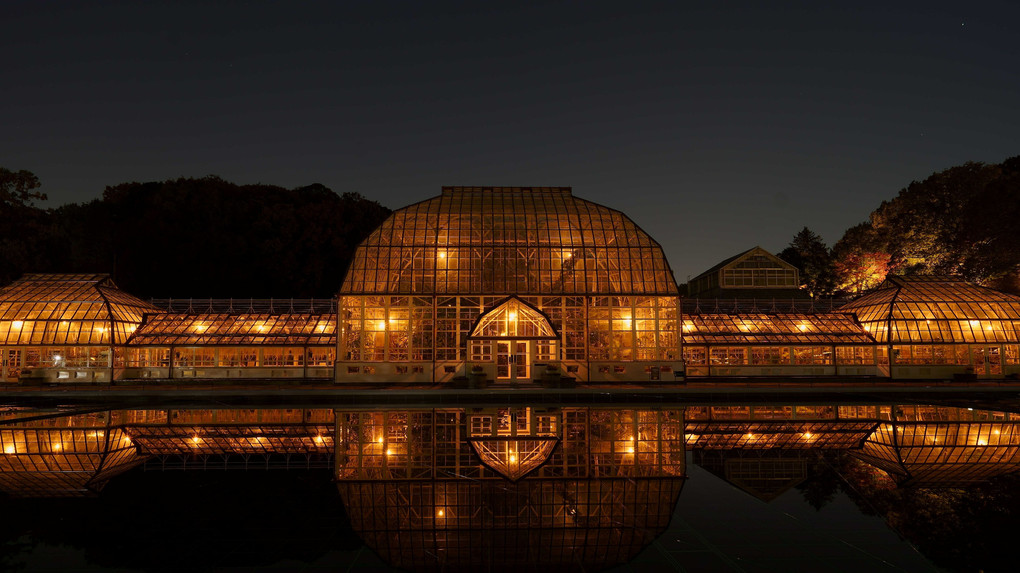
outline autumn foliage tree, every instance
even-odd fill
[[[1020,226],[1020,157],[1014,157],[999,164],[967,163],[938,172],[919,182],[913,182],[892,199],[884,202],[871,214],[868,222],[850,228],[832,248],[839,288],[851,293],[858,293],[880,282],[889,271],[910,274],[954,274],[989,286],[1016,291],[1020,285]]]

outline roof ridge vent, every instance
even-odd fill
[[[540,194],[572,196],[572,187],[511,187],[489,186],[442,186],[442,194],[445,196],[456,194]]]

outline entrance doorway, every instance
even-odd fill
[[[975,373],[979,375],[1002,375],[1002,365],[1000,347],[996,346],[980,346],[976,347],[972,347],[973,353],[973,361]]]
[[[507,341],[496,341],[497,348],[496,357],[497,364],[496,375],[497,380],[513,381],[520,380],[530,380],[532,360],[530,349],[531,345],[530,341],[507,340]]]

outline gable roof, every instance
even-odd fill
[[[745,258],[756,252],[763,254],[786,267],[796,269],[795,266],[782,259],[759,246],[755,246],[750,249],[728,258],[718,263],[709,269],[692,278],[689,282],[693,282],[703,277],[717,272],[723,268],[729,265]]]

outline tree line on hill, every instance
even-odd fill
[[[881,283],[887,274],[954,275],[1008,292],[1020,293],[1020,155],[996,164],[970,162],[937,172],[920,182],[914,181],[892,199],[885,201],[870,215],[869,220],[850,228],[830,249],[816,233],[806,227],[796,234],[790,244],[779,256],[800,269],[802,287],[817,297],[840,295],[854,296]]]
[[[101,199],[46,209],[36,204],[46,198],[34,173],[0,169],[0,284],[7,284],[27,272],[109,272],[123,289],[143,297],[330,297],[336,293],[357,245],[390,214],[387,208],[356,193],[337,194],[319,183],[293,189],[269,185],[237,185],[214,176],[143,183],[132,182],[107,187]],[[1020,293],[1020,159],[1019,155],[996,165],[970,162],[935,173],[921,182],[914,181],[894,198],[883,202],[865,222],[850,228],[831,248],[806,226],[778,256],[801,269],[802,287],[817,297],[858,294],[879,284],[888,273],[957,275],[1002,290]]]
[[[110,273],[122,289],[142,297],[226,297],[285,298],[330,297],[336,294],[357,245],[390,214],[388,209],[355,193],[338,194],[319,183],[293,189],[269,185],[237,185],[213,176],[144,183],[125,183],[106,188],[101,199],[46,210],[36,205],[47,198],[39,192],[39,179],[31,172],[0,169],[0,263],[0,284],[7,284],[27,272]]]

